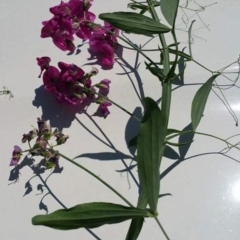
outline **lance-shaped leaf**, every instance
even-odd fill
[[[162,154],[162,148],[164,148],[164,142],[166,133],[165,128],[163,117],[161,111],[155,101],[150,98],[145,98],[145,114],[142,121],[137,141],[137,149],[138,171],[140,181],[140,185],[142,186],[144,191],[151,210],[155,211],[157,210],[157,206],[159,191],[159,167]]]
[[[169,24],[174,27],[176,18],[177,17],[177,13],[179,2],[179,0],[161,0],[161,10],[163,15]]]
[[[158,68],[154,66],[155,67],[151,67],[151,64],[149,64],[146,62],[145,61],[146,68],[161,81],[163,81],[165,77],[163,70],[163,69]]]
[[[212,85],[215,80],[219,75],[220,74],[216,74],[209,78],[200,88],[195,95],[193,101],[192,100],[191,115],[192,125],[193,131],[195,131],[202,117],[205,107],[208,97],[212,87]]]
[[[109,203],[99,202],[100,203],[94,202],[96,203],[91,203],[81,204],[76,206],[69,209],[64,209],[58,210],[50,214],[46,215],[38,215],[32,218],[32,225],[41,225],[56,229],[63,230],[68,230],[82,228],[95,228],[101,226],[105,224],[113,224],[140,217],[150,217],[154,216],[148,211],[149,210],[130,207],[126,207],[121,205]]]
[[[146,16],[137,13],[131,12],[115,12],[113,13],[104,13],[99,15],[99,18],[109,23],[115,27],[121,30],[131,33],[132,33],[150,36],[149,35],[164,33],[169,32],[171,29],[157,21],[154,20]]]
[[[163,15],[169,24],[174,27],[175,23],[175,18],[176,20],[177,13],[179,2],[179,0],[161,0],[161,10]]]
[[[125,240],[136,240],[138,237],[141,231],[143,225],[144,219],[140,217],[132,220],[130,226]],[[141,209],[145,209],[147,205],[148,202],[147,201],[146,195],[144,191],[141,191],[138,200],[137,207]]]
[[[141,231],[143,225],[144,219],[143,217],[141,217],[133,219],[131,223],[125,240],[136,240],[138,237]]]

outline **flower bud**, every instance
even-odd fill
[[[57,145],[59,145],[64,144],[69,137],[68,135],[64,135],[62,132],[57,129],[55,129],[54,133],[53,133],[56,138]]]

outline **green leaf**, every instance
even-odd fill
[[[129,3],[128,6],[130,8],[133,10],[137,10],[138,9],[146,11],[148,11],[149,7],[146,5],[134,3]]]
[[[141,3],[129,3],[128,6],[130,8],[133,10],[135,10],[140,9],[145,11],[145,12],[149,10],[149,6],[147,5],[145,5]],[[153,6],[156,7],[160,5],[160,2],[156,1],[152,1]]]
[[[137,239],[138,235],[139,235],[142,227],[141,218],[137,218],[132,220],[130,225],[126,239],[127,240],[133,240]],[[140,193],[138,200],[137,207],[137,208],[144,209],[146,208],[148,202],[147,201],[146,195],[144,191],[142,190]]]
[[[172,129],[167,129],[167,134],[165,135],[169,135],[175,133],[180,133],[181,131],[180,130]]]
[[[137,240],[138,237],[141,231],[143,225],[144,219],[143,217],[138,217],[140,218],[136,218],[132,220],[130,226],[125,240]]]
[[[121,30],[132,33],[144,35],[148,36],[150,35],[164,33],[169,32],[171,29],[157,21],[143,15],[132,12],[115,12],[113,13],[104,13],[99,15],[99,18],[109,23],[115,27]]]
[[[184,146],[192,143],[194,141],[192,140],[190,141],[189,141],[181,143],[176,143],[168,142],[167,140],[166,144],[173,146],[179,147],[180,146]]]
[[[193,101],[192,100],[191,115],[192,125],[193,131],[195,131],[202,117],[205,107],[208,97],[212,87],[212,85],[215,80],[219,75],[220,74],[216,74],[209,78],[200,88],[195,95]]]
[[[175,21],[177,14],[179,2],[179,0],[161,0],[161,10],[163,15],[169,24],[174,27],[175,23]]]
[[[161,81],[163,81],[165,77],[164,72],[163,74],[163,69],[162,69],[155,67],[151,67],[151,64],[149,64],[146,62],[145,61],[146,68]]]
[[[32,225],[41,225],[56,229],[63,230],[68,230],[82,228],[95,228],[101,226],[105,224],[113,224],[140,217],[152,217],[152,214],[146,210],[141,209],[137,208],[127,207],[121,205],[109,203],[99,202],[100,203],[87,203],[78,205],[69,209],[64,209],[58,210],[50,214],[46,215],[38,215],[32,218]]]
[[[137,145],[137,150],[138,172],[140,181],[140,185],[142,186],[144,191],[151,210],[155,211],[157,210],[157,206],[159,191],[159,167],[163,152],[165,135],[166,137],[165,125],[161,111],[155,101],[150,98],[145,98],[145,114],[141,123],[140,132],[138,136]]]
[[[175,54],[175,56],[178,52],[178,55],[190,61],[192,60],[192,57],[189,55],[181,51],[177,51],[174,49],[169,48],[169,52],[172,54]]]

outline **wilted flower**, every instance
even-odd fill
[[[56,138],[57,145],[59,145],[64,144],[69,137],[68,135],[64,135],[61,130],[60,132],[58,129],[55,129],[55,131],[53,133]]]
[[[38,118],[37,117],[38,130],[39,136],[43,136],[43,139],[46,140],[50,139],[51,135],[52,137],[52,132],[51,127],[45,120]]]
[[[56,151],[52,154],[51,158],[48,159],[45,164],[46,168],[49,169],[56,167],[58,165],[58,161],[59,161],[60,156]]]
[[[28,142],[35,138],[38,134],[38,130],[36,128],[32,128],[34,129],[32,130],[27,134],[23,134],[22,143],[25,143],[27,140]]]

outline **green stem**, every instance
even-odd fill
[[[228,141],[216,136],[210,134],[199,132],[191,132],[199,135],[207,136],[213,138],[214,138],[225,143],[233,148],[235,148],[239,150],[240,149],[236,148],[236,146],[228,142]]]
[[[206,70],[213,74],[214,72],[215,74],[215,72],[209,69],[195,60],[192,58],[192,61]],[[217,73],[217,72],[216,71],[216,73]]]
[[[95,174],[80,164],[79,164],[66,156],[58,152],[58,154],[66,160],[80,168],[95,178],[102,183],[111,190],[117,195],[125,202],[131,207],[134,207],[127,199],[118,192],[106,182],[99,177]]]
[[[167,240],[171,240],[170,239],[165,231],[158,218],[157,217],[155,218],[157,223],[158,223],[158,225],[162,231]]]

